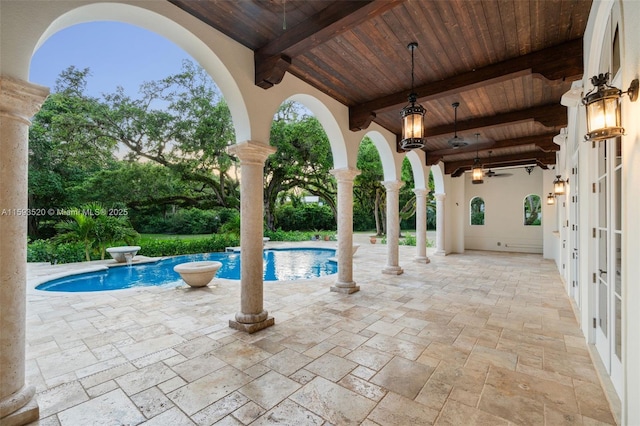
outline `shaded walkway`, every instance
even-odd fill
[[[383,245],[362,245],[354,258],[354,278],[362,290],[349,296],[329,291],[335,277],[288,283],[265,282],[265,307],[275,317],[276,325],[253,335],[237,332],[227,326],[240,304],[238,283],[220,280],[217,287],[201,290],[154,288],[90,294],[48,294],[32,291],[28,294],[27,381],[37,386],[42,425],[104,424],[110,419],[126,424],[172,425],[251,424],[349,425],[464,424],[609,424],[614,422],[554,263],[533,255],[476,252],[444,257],[430,255],[430,265],[412,263],[416,248],[400,246],[400,262],[405,274],[398,276],[381,275],[387,249]]]

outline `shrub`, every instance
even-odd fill
[[[55,244],[49,240],[37,240],[28,244],[27,249],[27,262],[48,262],[52,264],[65,263],[81,262],[85,260],[84,244],[79,242],[77,243],[65,243]],[[91,258],[94,260],[100,257],[96,254],[92,254]]]
[[[403,245],[412,246],[416,246],[417,241],[415,236],[410,234],[409,234],[398,242],[400,243],[398,244]]]
[[[329,206],[314,203],[304,204],[298,207],[294,206],[291,202],[277,207],[275,214],[276,222],[279,228],[288,231],[307,231],[316,229],[331,230],[336,230],[336,221],[333,212]]]
[[[215,234],[207,238],[183,239],[155,239],[145,240],[139,252],[140,255],[152,257],[169,256],[185,254],[192,254],[224,251],[227,247],[239,245],[239,239],[236,235],[230,234]]]

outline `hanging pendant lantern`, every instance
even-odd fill
[[[472,184],[482,184],[483,180],[484,172],[478,156],[478,150],[476,153],[476,158],[474,159],[474,163],[472,169]],[[476,133],[476,144],[478,144],[479,133]]]
[[[424,145],[424,117],[426,110],[420,104],[416,104],[417,100],[417,95],[414,91],[414,51],[418,46],[417,42],[412,42],[407,46],[411,51],[411,92],[408,99],[410,103],[401,110],[402,124],[402,138],[399,144],[403,150],[421,149]]]

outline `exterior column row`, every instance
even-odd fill
[[[428,191],[427,189],[413,189],[416,196],[416,244],[417,252],[414,260],[419,263],[430,263],[430,260],[427,256],[426,250],[427,246],[427,205],[426,203]]]
[[[446,255],[445,245],[445,204],[444,202],[446,197],[444,193],[435,194],[436,202],[436,255]]]
[[[338,279],[334,286],[331,287],[331,291],[350,294],[359,291],[359,288],[353,280],[353,186],[354,178],[361,173],[357,169],[333,169],[330,174],[334,175],[337,181],[337,204],[338,209],[337,220],[338,246],[337,254],[338,266]]]
[[[229,147],[229,152],[240,159],[240,212],[241,230],[240,241],[241,249],[240,253],[241,265],[241,309],[229,323],[229,327],[249,333],[253,333],[272,325],[276,322],[273,317],[269,317],[267,311],[263,309],[263,210],[264,194],[263,196],[264,165],[268,156],[276,152],[275,148],[267,144],[254,141],[245,141]]]
[[[28,133],[31,117],[36,114],[49,93],[47,88],[8,77],[0,77],[0,209],[4,212],[0,216],[0,407],[0,424],[4,426],[27,424],[38,419],[39,410],[35,397],[35,387],[25,384],[26,305],[26,288],[27,216],[18,212],[26,212],[28,205]]]
[[[403,273],[403,269],[399,265],[399,237],[400,233],[399,218],[399,189],[403,186],[404,182],[396,180],[397,181],[386,181],[382,182],[386,189],[386,204],[387,226],[387,265],[383,268],[382,272],[386,274],[399,275]]]

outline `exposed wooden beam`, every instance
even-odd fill
[[[486,127],[494,127],[528,121],[536,121],[546,127],[567,126],[567,118],[566,107],[558,103],[543,105],[516,111],[512,111],[492,116],[482,117],[464,121],[458,121],[454,130],[454,123],[424,129],[426,137],[430,137],[454,133],[455,129],[459,132],[464,131],[480,129]]]
[[[554,80],[582,75],[583,71],[583,56],[582,39],[576,39],[568,42],[515,58],[511,59],[439,81],[431,82],[420,86],[415,89],[420,102],[426,101],[453,93],[461,92],[530,74],[539,74],[550,80]],[[399,108],[407,103],[408,91],[402,91],[381,97],[350,108],[350,129],[354,131],[365,129],[368,123],[356,120],[373,114]]]
[[[429,151],[426,154],[426,165],[430,166],[436,164],[441,160],[448,155],[455,155],[467,153],[478,153],[478,155],[489,150],[535,144],[541,152],[555,152],[559,150],[559,146],[553,143],[553,138],[557,133],[546,133],[543,134],[512,139],[507,139],[491,142],[485,142],[477,144],[471,144],[465,147],[454,149],[453,148]]]
[[[266,89],[281,81],[293,58],[318,46],[336,37],[358,25],[401,4],[406,0],[346,0],[335,2],[313,16],[290,29],[260,48],[254,53],[255,71],[255,84]]]
[[[485,159],[482,162],[484,168],[499,167],[505,167],[530,164],[534,163],[546,165],[555,164],[556,160],[556,154],[537,151],[536,152],[512,154],[513,155],[498,156]],[[445,163],[445,173],[450,174],[454,177],[459,176],[465,171],[472,168],[474,160],[470,159]]]

